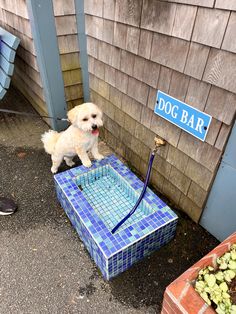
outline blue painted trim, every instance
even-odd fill
[[[66,117],[67,107],[64,89],[64,85],[60,61],[60,56],[58,46],[53,7],[52,0],[27,0],[27,4],[32,32],[36,50],[38,64],[40,71],[48,112],[49,116],[64,118]],[[66,121],[60,121],[52,120],[51,123],[52,129],[59,130],[65,129],[67,125]]]
[[[205,208],[201,217],[200,224],[220,241],[224,240],[229,236],[236,231],[236,218],[235,205],[236,199],[235,195],[236,183],[236,169],[232,167],[223,161],[222,161],[214,183],[213,187],[211,191]]]
[[[87,41],[85,31],[85,20],[84,5],[84,1],[79,0],[75,0],[76,17],[77,23],[78,38],[79,42],[80,57],[80,61],[82,73],[83,87],[83,93],[85,103],[90,101],[89,79],[88,68]]]
[[[211,190],[205,207],[201,217],[200,222],[201,226],[202,226],[219,240],[222,241],[228,237],[231,234],[236,231],[236,213],[235,209],[236,197],[236,147],[236,121],[235,123],[230,136],[219,168]]]
[[[236,170],[236,144],[235,146],[236,140],[236,121],[235,123],[228,141],[225,152],[223,156],[223,161]]]

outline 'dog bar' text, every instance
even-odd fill
[[[158,115],[172,123],[191,134],[201,140],[204,141],[206,137],[211,121],[211,116],[192,107],[158,90],[157,97],[157,101],[154,112]]]

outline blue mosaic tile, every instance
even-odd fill
[[[116,276],[130,267],[135,263],[147,256],[171,240],[174,236],[177,223],[177,216],[165,203],[148,188],[143,200],[136,211],[121,227],[115,234],[110,233],[113,228],[133,207],[138,198],[143,187],[143,182],[138,179],[122,162],[113,155],[112,155],[100,161],[95,161],[90,169],[83,166],[77,167],[54,176],[56,188],[57,197],[74,227],[97,265],[100,269],[104,277],[108,280]]]

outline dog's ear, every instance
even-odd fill
[[[72,109],[71,109],[67,114],[69,121],[73,124],[75,123],[77,115],[77,109],[76,107]]]

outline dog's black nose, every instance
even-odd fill
[[[97,125],[95,124],[93,124],[92,127],[93,130],[96,130],[97,129]]]

